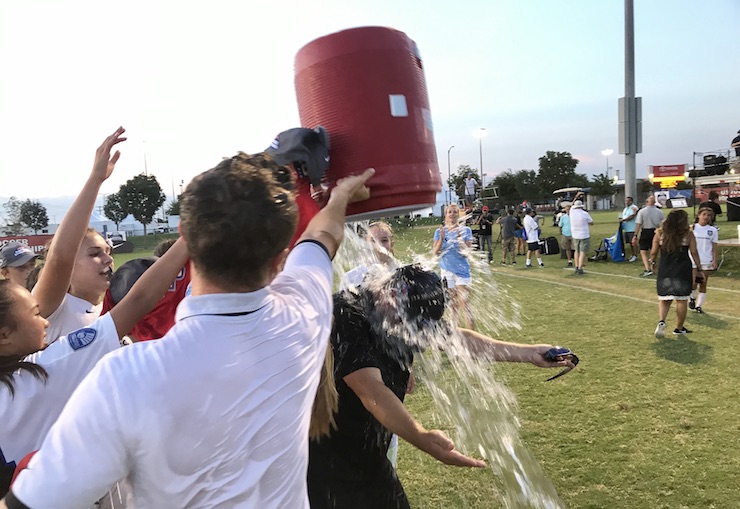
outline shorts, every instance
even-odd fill
[[[641,251],[647,251],[651,250],[654,236],[655,234],[655,228],[651,229],[642,229],[639,239],[639,247]]]
[[[472,281],[472,277],[462,277],[455,274],[449,271],[442,269],[441,274],[442,279],[446,282],[448,288],[452,289],[458,286],[471,286]]]
[[[590,237],[585,239],[573,239],[574,251],[579,253],[583,252],[587,254],[590,249]]]
[[[502,248],[504,252],[513,252],[516,250],[516,246],[517,242],[515,237],[511,237],[511,238],[502,239]]]
[[[705,272],[711,272],[715,270],[713,264],[711,263],[701,263],[701,270]],[[692,262],[692,268],[695,269],[697,268],[693,261]]]
[[[515,231],[515,237],[520,239],[524,239],[525,231],[524,229],[520,229]]]
[[[561,248],[565,250],[573,250],[575,248],[572,236],[567,236],[563,235],[561,241]]]
[[[627,244],[631,244],[633,238],[635,234],[635,232],[625,232],[627,231],[623,232],[624,236],[624,243]]]
[[[539,242],[529,242],[527,243],[528,251],[532,252],[537,251],[540,249]]]

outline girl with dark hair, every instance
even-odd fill
[[[692,265],[689,252],[694,259],[699,259],[694,235],[689,226],[688,214],[684,210],[678,209],[672,211],[667,217],[660,228],[656,230],[649,259],[651,266],[655,263],[656,256],[660,253],[660,261],[657,279],[657,290],[659,301],[659,321],[655,331],[655,337],[660,338],[665,337],[666,324],[665,320],[670,309],[672,301],[676,300],[677,325],[673,332],[676,335],[683,335],[692,332],[684,327],[688,304],[692,288]],[[705,273],[699,268],[696,276],[703,278]]]
[[[177,243],[140,278],[125,298],[107,314],[88,326],[70,333],[46,346],[45,341],[48,322],[40,313],[37,301],[26,288],[8,281],[0,281],[0,412],[3,417],[3,424],[0,428],[0,457],[5,458],[0,464],[0,496],[7,493],[14,468],[23,457],[39,448],[44,437],[77,386],[102,357],[120,346],[119,341],[161,298],[187,259],[187,248],[182,240]]]

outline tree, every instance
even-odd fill
[[[48,215],[45,207],[39,202],[28,199],[20,205],[20,222],[25,226],[34,230],[34,234],[37,234],[39,230],[47,227],[49,223]]]
[[[21,207],[23,203],[14,196],[11,196],[7,202],[2,205],[5,210],[4,218],[6,234],[11,235],[19,235],[23,233],[23,225],[21,222]]]
[[[533,170],[519,170],[514,176],[514,182],[517,193],[521,199],[520,202],[526,199],[527,201],[536,202],[540,200],[542,196],[537,180],[537,173]]]
[[[116,229],[119,230],[119,224],[128,216],[128,212],[125,210],[119,193],[113,193],[106,197],[103,209],[105,216],[116,224]]]
[[[579,161],[573,158],[569,152],[563,152],[547,151],[545,155],[539,158],[539,172],[537,176],[537,182],[542,196],[550,197],[556,189],[571,187],[583,187],[588,185],[588,179],[586,175],[582,174],[576,174],[575,171]]]
[[[468,174],[468,173],[472,173],[478,184],[480,184],[478,170],[466,164],[461,164],[455,173],[451,175],[447,182],[450,189],[454,191],[459,197],[463,197],[464,193],[464,181]]]
[[[176,199],[170,202],[167,206],[165,213],[168,215],[179,216],[180,214],[180,195],[178,195]]]
[[[612,179],[610,179],[606,174],[600,174],[596,175],[590,183],[590,194],[594,196],[612,196],[615,191]]]
[[[118,193],[124,210],[144,225],[144,232],[145,236],[147,226],[152,220],[157,211],[162,205],[166,198],[156,178],[152,175],[141,174],[134,177],[121,186]]]
[[[498,188],[499,199],[506,205],[513,205],[521,203],[524,199],[517,189],[517,176],[511,169],[507,169],[506,171],[499,174],[493,179],[492,184]]]

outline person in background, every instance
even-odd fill
[[[517,256],[527,254],[527,250],[526,231],[523,224],[524,212],[525,208],[520,208],[517,213],[516,218],[518,227],[515,232],[515,235],[517,239],[517,253],[516,251]]]
[[[569,213],[571,208],[571,203],[566,202],[563,208],[563,212],[560,216],[557,227],[559,227],[561,234],[561,246],[565,253],[567,258],[567,267],[573,267],[573,256],[574,244],[572,236],[571,226]]]
[[[664,213],[655,206],[655,197],[652,195],[646,199],[645,206],[639,210],[636,219],[636,224],[635,233],[632,239],[632,245],[639,244],[640,253],[644,267],[643,278],[653,274],[653,270],[652,266],[649,262],[649,254],[652,248],[653,240],[656,230],[661,224],[665,218]]]
[[[478,183],[472,173],[468,173],[463,183],[463,188],[465,199],[465,203],[467,207],[472,207],[475,200],[476,192],[476,188]]]
[[[659,302],[659,321],[654,334],[658,338],[665,338],[666,323],[665,321],[672,302],[676,301],[677,323],[673,335],[683,335],[693,332],[684,326],[687,310],[687,306],[692,289],[692,268],[691,259],[700,260],[696,247],[696,240],[690,228],[687,213],[681,209],[676,209],[671,212],[663,223],[661,228],[655,231],[649,260],[652,265],[660,254],[660,261],[657,278],[657,291]],[[697,277],[704,278],[704,272],[699,266],[697,270]]]
[[[589,226],[594,223],[590,215],[584,208],[583,200],[577,199],[573,203],[569,212],[571,231],[574,243],[575,274],[585,275],[584,269],[585,263],[590,246],[590,235]],[[580,196],[580,193],[575,196]]]
[[[637,260],[636,249],[636,245],[631,242],[635,234],[636,224],[636,219],[639,209],[633,202],[633,197],[625,197],[625,206],[619,219],[622,229],[624,245],[630,245],[632,255],[628,260],[628,262],[634,262]]]
[[[10,242],[4,246],[0,252],[0,274],[3,278],[21,286],[27,287],[29,276],[35,267],[36,263],[37,257],[33,250],[26,245],[15,242]]]
[[[492,232],[493,218],[493,214],[489,212],[489,206],[483,206],[482,209],[481,214],[476,222],[479,226],[479,249],[487,252],[487,257],[488,263],[491,263],[493,259]]]
[[[713,210],[707,207],[699,209],[698,220],[693,226],[693,233],[696,243],[696,249],[700,260],[691,257],[693,272],[692,289],[688,306],[699,314],[703,313],[702,307],[706,299],[708,279],[711,273],[718,268],[717,259],[718,228],[712,226]],[[700,277],[699,268],[702,272],[704,277]]]
[[[363,264],[353,268],[345,273],[340,283],[340,290],[344,290],[355,291],[369,272],[374,268],[385,270],[398,267],[398,263],[394,256],[394,252],[393,231],[391,225],[384,221],[377,221],[369,224],[365,238],[372,248],[371,254],[373,258],[372,263],[368,264]]]
[[[74,330],[87,326],[94,322],[101,313],[103,296],[108,287],[113,265],[110,247],[99,233],[88,227],[93,208],[102,184],[111,175],[120,156],[119,150],[111,156],[111,150],[118,144],[126,140],[123,136],[125,129],[119,127],[115,132],[106,138],[97,150],[90,176],[62,221],[52,240],[44,265],[33,292],[38,302],[40,314],[49,321],[48,335],[52,340]]]
[[[713,216],[712,220],[711,225],[714,226],[718,215],[721,215],[722,213],[721,207],[718,202],[719,196],[716,191],[713,190],[709,192],[707,201],[703,202],[699,205],[699,209],[706,208],[710,208],[713,212]]]
[[[497,221],[501,226],[502,252],[502,258],[501,265],[506,265],[507,254],[508,254],[512,265],[516,265],[516,257],[517,241],[516,232],[520,227],[514,213],[515,212],[513,208],[509,208],[506,212],[506,214],[501,216]]]
[[[531,260],[533,253],[536,258],[540,268],[544,268],[544,264],[542,260],[539,245],[539,225],[535,218],[536,213],[535,209],[530,208],[526,208],[524,218],[524,228],[526,232],[527,244],[526,268],[531,268]]]
[[[472,245],[472,232],[470,228],[460,224],[460,208],[455,204],[449,204],[445,211],[445,223],[435,231],[433,242],[433,254],[438,255],[442,278],[446,283],[450,297],[453,314],[453,322],[462,318],[467,328],[474,329],[474,321],[470,304],[470,287],[472,283],[471,269],[468,254]]]

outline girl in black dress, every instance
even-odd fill
[[[691,292],[692,284],[692,265],[689,256],[689,251],[694,259],[698,259],[695,237],[689,227],[688,214],[683,210],[678,209],[672,211],[667,217],[660,228],[656,230],[649,260],[652,266],[656,257],[660,252],[660,260],[657,279],[657,290],[659,301],[659,321],[655,331],[655,337],[660,338],[665,337],[665,320],[670,309],[672,301],[676,301],[677,324],[673,332],[676,335],[683,335],[692,332],[684,327],[684,322],[687,312],[687,307]],[[697,278],[704,278],[703,271],[698,271]]]

